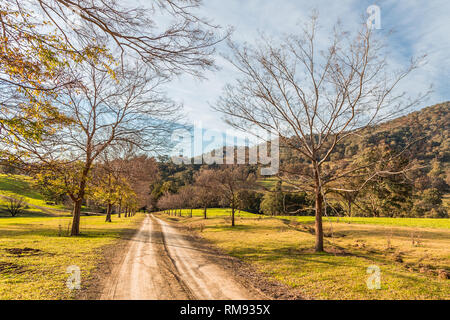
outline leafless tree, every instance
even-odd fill
[[[280,42],[263,37],[254,48],[247,45],[242,47],[230,42],[233,55],[229,60],[237,69],[241,75],[234,85],[227,85],[215,109],[223,113],[226,120],[234,127],[260,136],[263,131],[279,136],[281,145],[294,151],[302,158],[308,160],[309,166],[301,164],[289,171],[283,172],[284,179],[295,187],[312,192],[315,196],[315,216],[316,251],[323,251],[323,239],[322,216],[324,212],[324,189],[329,187],[338,189],[340,179],[346,176],[358,174],[358,168],[351,167],[344,161],[328,166],[330,156],[336,146],[346,139],[356,139],[365,133],[367,129],[379,123],[400,115],[418,102],[424,95],[411,99],[396,89],[401,81],[423,63],[423,58],[412,59],[404,70],[393,70],[386,55],[386,49],[381,41],[365,26],[355,34],[342,31],[338,23],[331,33],[331,37],[326,48],[321,47],[322,38],[318,38],[319,29],[317,16],[313,16],[300,34],[285,37]],[[394,172],[373,172],[373,175],[386,174],[394,174]]]
[[[216,35],[219,28],[206,19],[196,15],[196,11],[201,5],[201,0],[158,0],[149,2],[144,6],[137,6],[125,1],[113,0],[32,0],[28,1],[8,0],[8,4],[23,15],[23,19],[29,24],[41,24],[45,21],[50,22],[57,35],[63,39],[65,43],[64,50],[76,54],[86,54],[86,49],[104,47],[97,40],[107,41],[107,47],[124,62],[130,59],[138,58],[148,66],[159,72],[172,73],[188,72],[196,75],[202,70],[213,66],[212,54],[214,50],[214,45],[228,35],[228,31],[221,37]],[[27,16],[27,11],[33,11],[35,15]],[[49,31],[43,26],[42,32]]]
[[[74,69],[73,72],[80,72],[85,77],[79,86],[67,88],[57,101],[58,109],[73,121],[69,125],[50,135],[45,135],[40,145],[30,144],[21,144],[20,148],[35,156],[37,161],[49,164],[49,170],[58,170],[62,176],[66,174],[67,168],[59,165],[65,163],[72,166],[71,170],[77,170],[77,174],[68,181],[71,185],[75,184],[77,188],[68,188],[67,192],[74,204],[74,215],[72,227],[72,235],[78,235],[81,205],[86,194],[86,188],[92,166],[99,156],[111,147],[125,144],[133,146],[139,150],[147,152],[162,152],[167,145],[167,136],[177,121],[180,107],[174,104],[159,91],[159,87],[165,80],[159,76],[151,75],[149,69],[141,68],[137,65],[125,71],[117,70],[116,77],[112,77],[108,72],[99,70],[93,65],[85,65],[80,69]],[[75,162],[79,164],[76,169],[71,165]],[[57,163],[59,167],[52,166]]]
[[[182,208],[189,209],[190,209],[190,217],[192,217],[193,213],[193,209],[196,205],[197,204],[195,196],[196,196],[195,189],[193,186],[188,185],[181,188],[180,189],[178,193],[179,196],[182,204]]]
[[[221,197],[224,202],[231,207],[232,213],[231,225],[235,227],[235,212],[239,205],[239,192],[245,189],[249,189],[255,186],[256,176],[250,172],[248,168],[244,166],[231,165],[215,171],[213,177],[214,185],[214,189]]]
[[[215,176],[216,172],[211,169],[203,169],[196,173],[194,178],[195,196],[196,201],[200,207],[204,209],[204,219],[207,219],[207,210],[210,205],[218,198],[217,189],[217,183],[215,180]]]
[[[122,162],[126,172],[127,178],[130,182],[132,188],[137,195],[139,200],[139,207],[148,207],[150,204],[150,198],[149,186],[154,182],[160,178],[158,166],[154,158],[149,157],[145,155],[140,155],[135,152],[130,152],[123,158]]]
[[[159,172],[157,164],[154,158],[149,157],[146,155],[139,155],[139,151],[135,146],[127,144],[121,144],[117,145],[113,145],[101,155],[100,160],[96,167],[98,172],[99,177],[106,177],[111,175],[114,181],[120,183],[125,184],[117,196],[117,200],[116,204],[119,218],[120,218],[125,200],[127,197],[126,191],[132,191],[136,196],[138,201],[137,205],[141,208],[148,207],[150,202],[149,185],[159,178]]]
[[[15,198],[13,197],[8,197],[7,200],[7,211],[12,215],[10,216],[15,217],[20,214],[25,206],[25,199],[22,197]]]
[[[145,6],[139,6],[128,1],[109,0],[0,0],[0,39],[1,45],[0,92],[0,135],[2,139],[0,154],[4,159],[21,154],[9,154],[9,147],[13,146],[17,140],[29,139],[39,143],[39,136],[49,123],[65,123],[53,105],[53,95],[61,94],[61,88],[73,86],[79,79],[76,73],[66,72],[66,63],[77,63],[95,56],[99,61],[97,68],[106,68],[111,61],[120,64],[123,71],[128,63],[139,61],[155,75],[163,75],[167,77],[183,73],[187,73],[199,76],[205,69],[214,69],[213,53],[215,45],[228,36],[229,31],[221,32],[220,27],[197,15],[198,9],[202,4],[200,0],[164,0],[146,1]],[[10,68],[3,68],[6,64]]]
[[[168,210],[169,214],[172,214],[177,215],[177,210],[179,210],[182,208],[183,204],[179,195],[177,194],[165,193],[158,201],[158,207],[164,210]]]

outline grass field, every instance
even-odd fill
[[[144,215],[136,215],[135,217],[119,219],[113,216],[113,223],[105,224],[103,216],[82,217],[81,224],[82,235],[78,237],[67,237],[71,217],[46,217],[42,216],[30,217],[0,218],[0,300],[5,299],[72,299],[76,293],[65,286],[69,275],[66,271],[69,266],[78,266],[81,270],[81,283],[83,287],[83,279],[87,279],[97,263],[103,247],[113,243],[127,230],[134,230]]]
[[[413,218],[387,218],[383,217],[379,218],[353,217],[324,217],[324,222],[329,222],[347,224],[365,224],[389,226],[395,226],[427,228],[450,229],[450,219]],[[212,208],[207,210],[207,216],[212,218],[221,217],[227,217],[231,215],[231,209]],[[312,216],[276,216],[275,219],[290,220],[294,220],[306,224],[312,224],[315,218]],[[259,215],[246,212],[236,212],[236,217],[249,218],[258,218]],[[203,217],[203,209],[193,209],[193,216],[198,217]],[[190,210],[183,210],[182,215],[190,215]],[[269,218],[266,216],[262,216],[260,217]]]
[[[313,252],[314,236],[311,232],[313,217],[297,217],[288,219],[287,217],[260,217],[247,213],[237,214],[236,228],[230,227],[229,210],[219,209],[209,209],[207,220],[202,219],[202,210],[194,210],[194,218],[188,218],[187,211],[183,212],[183,217],[170,217],[170,219],[196,230],[205,238],[229,254],[249,262],[266,275],[300,291],[305,298],[324,299],[450,299],[450,280],[444,278],[450,271],[450,240],[449,219],[437,219],[351,218],[339,223],[324,222],[326,236],[325,240],[327,253],[318,254]],[[381,289],[370,290],[367,286],[367,268],[374,265],[381,269]],[[167,215],[160,215],[168,219]]]
[[[245,260],[270,277],[300,291],[305,298],[324,299],[450,299],[450,281],[442,276],[450,274],[450,219],[368,218],[324,218],[327,253],[317,254],[311,250],[314,244],[314,237],[312,233],[313,217],[267,217],[244,212],[237,213],[236,228],[230,228],[230,209],[207,209],[208,220],[203,220],[203,210],[193,210],[193,218],[188,218],[190,210],[183,210],[183,217],[163,217],[190,227],[229,254]],[[31,178],[23,176],[0,175],[0,194],[8,197],[24,196],[29,206],[19,217],[11,218],[3,209],[6,199],[0,198],[0,299],[70,299],[76,297],[76,292],[68,289],[66,285],[68,267],[77,266],[81,269],[82,287],[96,266],[105,246],[113,244],[126,232],[132,232],[144,215],[119,219],[114,215],[112,224],[105,224],[103,216],[82,216],[80,237],[67,237],[71,221],[70,212],[58,211],[62,206],[49,206],[35,189]],[[381,268],[381,290],[369,290],[366,284],[367,268],[373,264]]]
[[[40,193],[39,193],[34,185],[34,182],[32,178],[27,176],[21,175],[12,175],[0,174],[0,195],[11,197],[15,197],[22,196],[26,202],[31,205],[42,207],[49,209],[64,209],[64,206],[60,205],[48,205]],[[0,206],[5,203],[5,199],[0,199]]]

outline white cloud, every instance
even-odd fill
[[[381,9],[382,34],[392,29],[396,31],[388,42],[391,51],[390,58],[392,63],[398,67],[405,66],[410,56],[417,56],[428,52],[428,64],[413,75],[403,84],[402,88],[412,95],[418,92],[427,90],[430,84],[435,84],[435,91],[427,104],[433,104],[450,99],[450,20],[447,16],[450,12],[450,2],[446,0],[423,1],[419,0],[401,0],[367,1],[349,0],[341,1],[321,0],[313,2],[304,0],[286,0],[282,1],[256,0],[237,1],[239,0],[205,0],[201,13],[223,27],[234,26],[233,40],[240,42],[253,42],[260,31],[276,38],[285,33],[294,33],[300,29],[299,25],[310,15],[312,9],[318,9],[320,17],[320,22],[323,27],[320,37],[325,45],[328,39],[328,33],[334,23],[340,19],[346,29],[356,28],[361,23],[369,5],[377,4]],[[206,72],[207,80],[200,80],[187,76],[174,80],[168,87],[168,94],[176,100],[184,103],[190,122],[201,121],[205,127],[224,132],[228,127],[210,107],[220,95],[225,84],[231,82],[239,75],[228,62],[218,56],[216,61],[222,70],[218,72]],[[226,52],[225,43],[218,46],[218,54]]]

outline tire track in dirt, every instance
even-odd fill
[[[256,298],[254,294],[239,284],[229,272],[209,259],[204,251],[197,248],[185,238],[179,230],[171,226],[166,222],[151,216],[147,215],[140,229],[130,241],[131,242],[123,259],[114,269],[106,281],[100,298],[108,300],[182,300],[205,299],[235,299],[243,300]]]

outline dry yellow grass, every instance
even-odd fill
[[[237,226],[233,228],[229,226],[229,218],[225,215],[211,214],[209,220],[204,220],[200,217],[189,218],[185,217],[177,218],[178,222],[188,225],[196,230],[205,238],[232,255],[249,262],[269,276],[301,291],[306,298],[325,299],[450,299],[450,280],[442,278],[444,274],[450,274],[450,230],[446,229],[389,226],[365,224],[325,223],[327,253],[313,253],[314,237],[310,232],[311,226],[310,222],[294,222],[275,218],[251,218],[246,213],[237,219]],[[367,288],[367,267],[375,265],[381,269],[381,289],[374,290]]]
[[[81,286],[84,286],[91,273],[95,268],[104,246],[114,243],[125,230],[134,230],[144,215],[138,215],[132,218],[120,219],[114,217],[112,223],[104,223],[104,216],[90,217],[82,217],[81,224],[82,235],[78,237],[68,237],[67,232],[71,217],[34,217],[0,218],[0,300],[9,299],[71,299],[75,297],[76,291],[69,290],[66,286],[66,282],[70,274],[66,273],[69,266],[78,266],[81,270]]]

